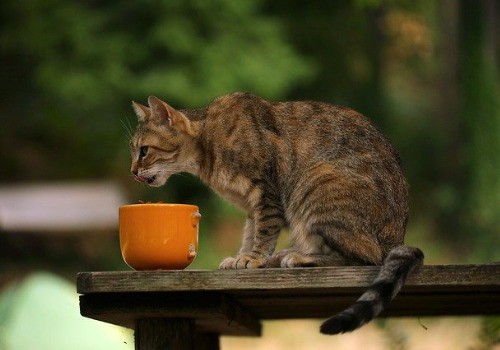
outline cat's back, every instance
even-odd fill
[[[274,119],[273,104],[253,94],[240,92],[237,92],[219,97],[215,99],[208,105],[207,109],[205,122],[211,129],[211,131],[226,131],[226,135],[232,134],[228,131],[235,131],[238,129],[252,129],[257,132],[264,128],[274,129],[279,126],[273,124],[277,121]]]
[[[229,129],[234,130],[238,125],[250,127],[257,131],[269,132],[288,137],[297,132],[305,132],[309,131],[316,132],[319,128],[327,132],[335,131],[335,126],[341,128],[343,124],[353,123],[361,125],[368,120],[364,117],[350,109],[321,102],[309,101],[271,102],[250,93],[237,92],[215,98],[206,109],[206,121],[212,128]]]
[[[351,109],[322,102],[310,101],[271,102],[249,93],[236,92],[216,98],[207,106],[205,122],[209,137],[214,140],[226,142],[233,145],[240,144],[243,150],[258,147],[274,148],[282,150],[286,149],[310,159],[325,158],[330,160],[363,154],[386,158],[391,161],[398,161],[398,156],[388,139],[382,134],[368,118]]]

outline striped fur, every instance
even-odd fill
[[[247,213],[241,248],[236,256],[227,258],[219,266],[224,269],[348,265],[383,265],[380,274],[366,293],[350,308],[325,322],[321,331],[330,334],[353,330],[377,315],[397,293],[411,270],[422,262],[423,256],[419,249],[404,246],[404,236],[409,213],[408,202],[408,187],[396,152],[391,144],[367,118],[350,109],[312,101],[272,103],[250,94],[236,93],[217,98],[205,108],[194,110],[177,110],[155,97],[148,98],[149,107],[133,103],[139,122],[137,129],[131,140],[132,172],[137,180],[156,186],[162,186],[173,173],[186,172],[196,175],[215,191]],[[278,235],[283,228],[289,228],[292,241],[291,249],[274,253]]]
[[[345,310],[325,321],[321,326],[320,331],[324,334],[335,334],[348,332],[352,331],[368,322],[384,310],[397,294],[402,287],[406,278],[413,270],[421,265],[424,257],[422,252],[417,248],[405,246],[399,246],[390,251],[385,260],[378,275],[369,288],[355,303]]]

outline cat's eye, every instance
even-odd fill
[[[148,146],[142,146],[141,148],[140,146],[139,155],[140,159],[144,158],[147,154],[148,150]]]

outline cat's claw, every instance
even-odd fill
[[[219,268],[220,269],[234,269],[235,262],[235,258],[233,257],[227,257],[220,263]]]
[[[245,254],[239,255],[235,257],[229,257],[224,259],[219,266],[220,269],[248,269],[261,268],[265,266],[267,262],[267,258],[261,255],[252,253]]]

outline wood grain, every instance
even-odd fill
[[[326,290],[343,292],[347,290],[364,290],[371,282],[379,271],[379,267],[369,266],[349,267],[309,268],[283,269],[223,270],[151,271],[101,272],[87,272],[79,273],[77,279],[77,291],[82,294],[94,293],[117,292],[213,291],[232,291],[271,290],[275,291]],[[410,276],[403,289],[423,292],[427,290],[435,292],[456,290],[463,291],[467,290],[476,291],[498,291],[500,284],[500,264],[491,264],[487,265],[442,265],[424,266]]]

